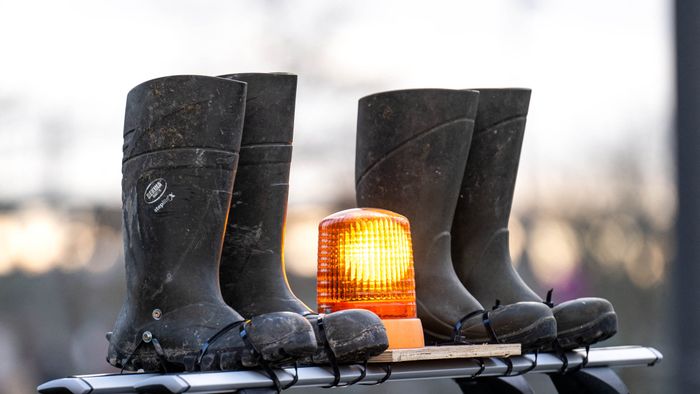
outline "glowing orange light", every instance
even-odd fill
[[[389,211],[378,209],[352,209],[336,213],[323,219],[319,225],[318,269],[317,296],[319,312],[326,313],[344,309],[359,308],[371,310],[384,319],[416,318],[414,267],[409,222],[404,216]]]
[[[390,349],[403,348],[419,348],[424,346],[422,326],[416,315],[416,306],[413,258],[409,221],[405,217],[390,211],[370,208],[348,210],[336,213],[323,219],[319,225],[317,296],[319,312],[328,313],[345,309],[358,308],[373,311],[381,318],[387,333]]]

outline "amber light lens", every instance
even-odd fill
[[[409,221],[403,216],[390,211],[370,208],[358,208],[338,212],[322,220],[319,226],[317,293],[318,310],[322,313],[329,313],[340,310],[354,308],[368,309],[384,319],[416,318],[415,286],[412,248]]]

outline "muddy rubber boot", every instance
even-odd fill
[[[451,341],[468,344],[485,343],[522,343],[524,349],[534,348],[553,339],[556,332],[556,323],[549,308],[539,302],[499,305],[495,299],[486,304],[499,306],[487,312],[459,281],[453,269],[450,246],[450,229],[458,196],[460,182],[467,159],[478,100],[479,92],[439,89],[418,89],[378,93],[361,99],[359,103],[356,166],[356,189],[358,206],[384,208],[406,216],[410,222],[414,251],[417,304],[418,315],[422,322],[428,343]]]
[[[319,350],[309,362],[324,363],[331,361],[328,352],[339,362],[360,361],[383,352],[388,346],[388,340],[381,320],[372,312],[358,309],[341,311],[320,316],[314,313],[293,294],[287,282],[284,264],[283,249],[292,144],[297,75],[275,73],[230,74],[223,77],[246,82],[248,86],[247,104],[238,170],[235,182],[220,268],[220,281],[224,300],[243,315],[248,316],[279,311],[289,311],[305,316],[314,326]],[[323,331],[319,327],[320,321]]]
[[[219,259],[238,157],[246,91],[245,83],[204,76],[171,76],[148,81],[137,86],[128,94],[124,132],[122,195],[127,294],[113,331],[109,335],[108,363],[127,370],[167,371],[225,369],[254,366],[305,356],[315,351],[315,340],[310,324],[298,315],[286,312],[258,315],[246,321],[223,301],[219,287]]]
[[[538,297],[523,281],[512,266],[510,254],[508,225],[531,91],[527,89],[480,89],[480,99],[471,146],[463,179],[452,229],[453,240],[452,247],[455,269],[461,281],[481,303],[498,299],[505,303],[524,301],[542,302],[542,298]],[[566,349],[589,345],[614,335],[617,325],[616,315],[611,304],[606,300],[599,298],[584,298],[565,302],[552,308],[557,321],[559,346]]]

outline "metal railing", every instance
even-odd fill
[[[361,380],[364,367],[360,365],[347,365],[340,368],[340,385],[359,380],[357,384],[373,384],[383,380],[390,381],[426,379],[485,377],[499,377],[517,375],[521,373],[554,373],[593,368],[653,366],[664,357],[655,348],[635,346],[591,348],[586,363],[586,350],[580,349],[566,353],[565,360],[552,353],[527,354],[506,359],[496,358],[436,360],[395,363],[369,363]],[[139,373],[95,375],[83,375],[49,381],[37,387],[40,393],[59,392],[62,388],[65,392],[77,394],[161,392],[178,393],[221,393],[245,389],[274,387],[273,381],[264,372],[255,370],[243,371],[180,373],[163,374]],[[330,367],[310,366],[297,368],[298,380],[294,387],[323,387],[332,383],[335,377]],[[282,386],[293,382],[295,372],[294,368],[274,370]]]

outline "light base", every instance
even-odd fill
[[[421,321],[417,318],[406,318],[402,319],[381,319],[385,327],[389,341],[389,349],[421,348],[425,346],[424,337]]]

